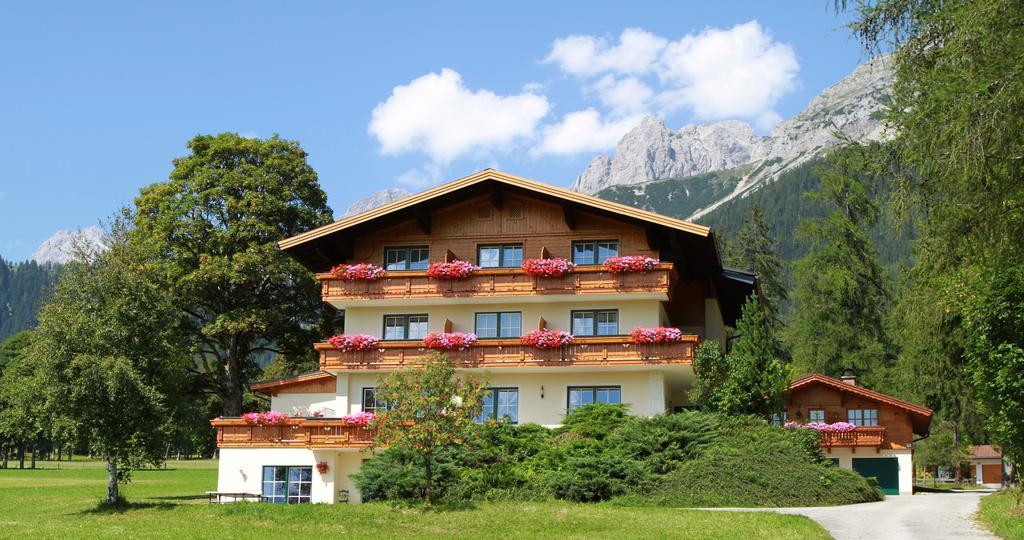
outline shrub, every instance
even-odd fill
[[[360,470],[351,476],[359,488],[363,499],[400,501],[405,500],[424,499],[426,491],[426,483],[423,465],[419,456],[412,452],[389,449],[364,463]],[[459,479],[459,450],[446,449],[433,455],[433,487],[436,497],[443,497]]]
[[[603,439],[628,420],[626,406],[619,404],[607,404],[597,403],[587,405],[572,411],[564,417],[563,424],[557,431],[573,433],[580,436],[599,440]]]
[[[656,487],[648,492],[634,494],[621,500],[622,504],[650,504],[662,506],[695,507],[733,506],[745,507],[766,506],[799,506],[845,504],[881,500],[881,493],[856,473],[833,466],[822,458],[814,430],[787,430],[772,426],[759,419],[719,417],[719,439],[713,444],[709,445],[693,459],[683,462],[678,468],[662,477]]]

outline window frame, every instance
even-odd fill
[[[410,341],[421,340],[424,338],[410,338],[410,333],[411,317],[426,317],[427,333],[429,333],[429,313],[413,313],[411,314],[384,314],[382,317],[382,328],[381,337],[382,341]],[[388,318],[401,317],[403,320],[403,338],[399,339],[391,338],[387,338]]]
[[[851,408],[847,410],[847,422],[858,427],[874,427],[879,426],[878,419],[878,408]],[[867,423],[870,419],[874,423]],[[868,416],[867,412],[873,413]]]
[[[261,471],[261,501],[268,502],[274,504],[300,504],[312,502],[312,481],[313,477],[312,472],[313,467],[306,465],[263,465]],[[266,493],[266,473],[267,469],[284,469],[284,481],[272,480],[269,482],[274,484],[283,483],[284,490],[282,495],[274,495],[270,498],[277,499],[283,497],[283,500],[268,500],[268,496]],[[299,479],[293,482],[291,479],[291,469],[300,470],[309,470],[308,481],[301,480],[301,472]],[[301,495],[301,487],[304,483],[309,485],[309,495]],[[296,495],[292,496],[292,486],[296,485]]]
[[[825,409],[823,408],[814,408],[809,410],[808,408],[807,421],[813,423],[813,422],[824,423],[826,422]],[[818,413],[816,412],[820,412],[820,420],[814,420],[814,413]]]
[[[771,414],[770,421],[771,425],[782,426],[788,421],[788,411],[784,410],[772,413]]]
[[[620,325],[621,319],[618,308],[610,308],[606,309],[588,309],[570,310],[570,331],[574,336],[585,337],[598,337],[621,336],[620,329]],[[594,321],[593,334],[576,334],[574,325],[575,317],[579,313],[591,313]],[[615,333],[607,334],[603,334],[599,332],[600,324],[598,320],[598,314],[605,312],[614,312],[616,320],[616,329]]]
[[[597,401],[597,395],[600,390],[616,390],[618,393],[619,401],[611,404],[622,404],[622,385],[582,385],[580,386],[566,386],[566,410],[570,412],[589,404],[604,403]],[[571,408],[571,395],[574,390],[590,390],[592,402],[576,408]]]
[[[379,411],[382,410],[386,411],[392,408],[391,404],[383,401],[383,405],[379,405],[380,401],[377,399],[376,394],[377,386],[372,386],[370,387],[361,387],[361,412],[366,412],[375,414]],[[373,407],[367,407],[367,396],[368,390],[372,395]]]
[[[621,242],[617,239],[607,239],[603,240],[575,240],[571,242],[570,257],[572,262],[578,265],[602,265],[609,257],[618,256],[621,252]],[[576,261],[577,245],[593,244],[593,255],[594,261],[586,263]],[[600,258],[600,244],[615,244],[615,254],[603,259]]]
[[[486,339],[509,339],[522,337],[522,311],[484,311],[484,312],[474,312],[474,332],[479,338]],[[478,317],[481,315],[496,315],[496,336],[482,336],[479,331],[479,322]],[[512,336],[503,335],[502,330],[502,316],[514,314],[519,315],[519,331],[518,335]]]
[[[484,423],[491,420],[499,421],[503,421],[507,418],[509,423],[514,425],[518,425],[519,399],[519,387],[487,387],[486,391],[492,399],[492,404],[490,410],[482,409],[480,414],[474,420],[475,423]],[[503,392],[514,392],[516,396],[515,411],[515,418],[507,417],[509,416],[498,418],[499,400],[499,395]]]
[[[482,268],[517,268],[521,266],[523,258],[524,249],[523,242],[517,243],[477,244],[477,257],[476,264]],[[481,250],[489,248],[498,248],[498,266],[483,266],[481,263]],[[519,247],[519,264],[513,265],[507,265],[505,259],[505,250],[512,247]]]
[[[410,245],[408,246],[397,246],[385,247],[383,253],[383,268],[387,271],[421,271],[425,270],[429,267],[430,259],[430,245]],[[405,255],[405,268],[397,269],[388,269],[388,253],[397,251],[404,251]],[[412,250],[422,250],[426,251],[426,264],[421,268],[412,268]]]

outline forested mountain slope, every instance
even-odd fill
[[[0,257],[0,342],[18,332],[35,326],[37,311],[50,293],[59,273],[59,266],[54,264],[40,264],[34,261],[11,263]]]

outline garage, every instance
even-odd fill
[[[981,466],[982,476],[981,474],[983,484],[1002,484],[1002,468],[1001,464],[982,464]]]
[[[876,478],[880,489],[885,495],[899,495],[899,466],[897,458],[852,458],[852,469],[864,477],[872,477]]]

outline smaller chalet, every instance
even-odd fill
[[[833,423],[844,422],[857,426],[850,432],[823,432],[822,446],[826,456],[841,467],[854,470],[863,476],[876,478],[881,489],[886,495],[911,494],[913,489],[913,443],[928,434],[933,411],[929,408],[907,402],[857,385],[855,375],[845,375],[840,379],[812,373],[791,383],[785,411],[785,420],[801,423]]]

